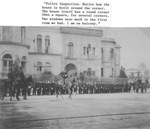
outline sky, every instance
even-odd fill
[[[141,64],[139,63],[144,63],[150,70],[150,28],[132,28],[134,27],[126,28],[128,27],[122,28],[124,27],[115,28],[111,27],[113,28],[105,28],[104,31],[104,37],[114,38],[117,44],[120,44],[122,48],[121,49],[121,65],[127,69],[132,68],[139,68],[137,67]]]

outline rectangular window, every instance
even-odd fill
[[[7,41],[8,29],[7,25],[6,27],[5,25],[3,28],[3,41]]]
[[[73,45],[69,45],[68,48],[68,57],[71,57],[72,59],[73,55]]]
[[[7,64],[7,60],[4,60],[3,63],[3,71],[7,71],[7,66],[8,68]]]
[[[83,47],[83,55],[86,55],[86,47]]]
[[[105,69],[101,68],[101,77],[105,76],[104,75],[104,70]]]
[[[112,78],[114,75],[114,69],[112,67]]]
[[[95,55],[95,47],[93,47],[93,55]]]
[[[50,40],[51,39],[45,39],[45,53],[49,53]]]
[[[37,52],[42,52],[42,39],[37,39]]]
[[[7,61],[5,59],[4,61],[3,64],[4,62],[3,66],[6,67],[7,65]]]
[[[37,71],[42,71],[42,66],[38,66],[40,67],[37,67]]]
[[[9,61],[9,67],[11,67],[13,63],[13,61]]]
[[[25,27],[21,27],[21,43],[24,44],[25,44],[26,31]]]

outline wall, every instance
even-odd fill
[[[50,46],[49,51],[50,51],[49,53],[61,54],[61,36],[59,32],[60,32],[59,29],[60,28],[46,27],[27,27],[27,44],[29,44],[31,48],[30,49],[29,51],[32,52],[37,52],[37,36],[39,33],[42,37],[42,53],[45,53],[45,36],[49,35],[50,37]]]
[[[72,63],[76,65],[78,72],[83,71],[87,71],[88,68],[90,68],[93,70],[91,71],[96,71],[97,76],[100,76],[101,70],[101,62],[100,55],[101,41],[101,37],[96,36],[78,35],[78,31],[80,31],[80,29],[76,31],[76,34],[66,34],[62,33],[62,54],[63,60],[62,58],[62,62],[64,68],[68,63]],[[89,43],[93,49],[94,46],[95,48],[95,56],[91,56],[90,58],[87,58],[87,55],[83,55],[83,47],[87,47]],[[74,44],[73,58],[69,59],[68,56],[68,43],[71,42]]]
[[[115,44],[116,44],[114,39],[104,38],[103,40],[102,38],[102,43],[103,53],[104,51],[103,55],[104,55],[102,63],[102,67],[104,70],[104,77],[110,77],[115,75],[115,69],[116,71],[115,64],[115,52],[116,54]],[[114,51],[114,58],[111,58],[111,54],[110,52],[112,48]]]

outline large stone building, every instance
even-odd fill
[[[119,75],[120,71],[120,46],[116,44],[114,39],[107,38],[103,38],[103,29],[86,28],[66,27],[20,27],[2,26],[0,29],[0,78],[7,78],[7,74],[11,65],[15,59],[19,59],[21,65],[25,73],[35,75],[37,76],[46,71],[50,71],[56,75],[60,73],[63,69],[69,70],[71,69],[77,71],[78,73],[81,72],[91,71],[92,76],[105,77],[115,77]]]

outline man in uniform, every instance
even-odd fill
[[[64,86],[66,83],[66,79],[68,78],[68,74],[65,69],[63,73],[62,71],[62,76],[64,80]]]

